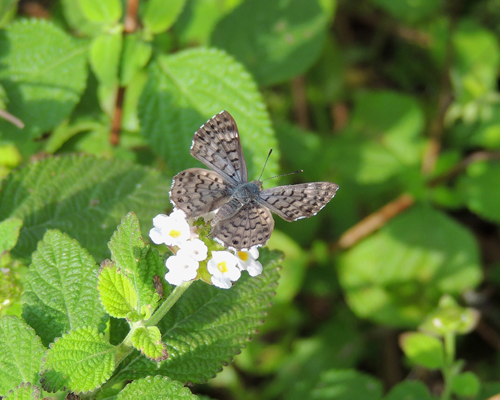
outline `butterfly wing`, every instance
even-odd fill
[[[215,172],[200,168],[193,168],[182,171],[173,178],[170,194],[171,202],[178,208],[185,212],[187,216],[195,218],[218,208],[228,200],[231,194],[231,188],[220,175]]]
[[[212,237],[226,247],[233,248],[237,250],[248,249],[254,246],[258,246],[265,245],[269,239],[274,228],[274,222],[271,212],[265,207],[255,202],[245,205],[229,218],[219,221],[212,226]]]
[[[230,114],[226,111],[222,112],[214,116],[198,129],[194,136],[191,151],[191,155],[216,172],[234,186],[248,181],[246,163],[244,158],[238,131],[236,123]]]
[[[313,183],[308,183],[292,185],[280,186],[264,190],[260,192],[257,201],[287,221],[291,222],[302,218],[306,218],[314,215],[322,209],[334,196],[338,189],[338,185],[330,182],[315,182]]]

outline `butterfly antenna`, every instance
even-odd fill
[[[303,172],[303,170],[298,170],[296,171],[295,171],[283,174],[268,178],[261,182],[264,182],[268,180],[281,177]]]
[[[259,177],[258,181],[260,182],[260,180],[267,164],[268,160],[269,159],[272,152],[272,148],[271,148],[266,159],[265,163],[260,176]]]

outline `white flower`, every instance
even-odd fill
[[[202,240],[198,239],[193,239],[185,242],[180,245],[180,249],[175,255],[183,255],[188,256],[199,262],[205,260],[208,254],[208,248]]]
[[[260,275],[263,269],[262,264],[257,260],[259,256],[259,252],[257,247],[253,247],[248,251],[242,250],[234,252],[238,260],[238,265],[241,270],[247,270],[250,276],[254,277]]]
[[[192,280],[196,278],[199,266],[199,262],[188,256],[178,255],[174,255],[169,257],[166,261],[166,266],[169,271],[165,276],[165,278],[169,283],[177,286],[184,282]]]
[[[212,276],[211,281],[214,285],[221,288],[228,289],[232,287],[231,281],[236,281],[241,277],[241,272],[236,266],[238,261],[237,257],[227,251],[211,251],[212,257],[208,262],[207,267],[208,271]]]
[[[180,210],[176,210],[168,216],[164,214],[160,214],[153,218],[153,222],[154,228],[151,229],[149,234],[152,241],[156,244],[161,244],[163,243],[169,246],[178,246],[190,238],[191,233],[190,231],[190,227],[185,217],[185,213]]]

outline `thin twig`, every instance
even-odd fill
[[[292,82],[292,96],[294,105],[294,109],[295,119],[298,125],[304,129],[310,129],[309,116],[308,108],[307,103],[305,84],[305,80],[304,76],[299,76],[294,78]]]
[[[404,193],[398,197],[398,198],[387,204],[377,211],[373,213],[359,222],[354,226],[345,232],[338,241],[338,247],[345,249],[349,248],[365,237],[384,226],[390,219],[399,214],[414,204],[414,199],[410,194]]]
[[[0,118],[2,118],[11,123],[17,127],[21,129],[25,126],[23,122],[19,119],[11,114],[5,110],[0,109]]]

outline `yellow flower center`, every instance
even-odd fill
[[[169,234],[171,237],[176,238],[180,237],[181,233],[181,231],[177,230],[171,230]]]
[[[227,262],[223,261],[219,263],[218,264],[217,266],[220,271],[220,272],[225,273],[227,272],[227,268],[226,263]]]
[[[247,261],[248,257],[248,253],[240,251],[238,253],[238,257],[243,261]]]

